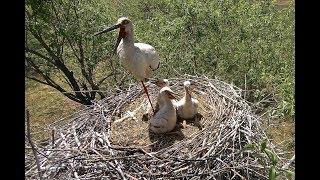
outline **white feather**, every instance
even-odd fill
[[[138,80],[142,81],[148,78],[152,77],[152,71],[156,70],[159,66],[159,56],[156,51],[155,48],[148,44],[142,43],[134,43],[134,40],[133,25],[130,20],[130,23],[126,25],[125,29],[126,35],[121,41],[118,46],[117,48],[117,52],[120,59],[126,70],[127,70]],[[119,18],[118,22],[122,21],[125,18]]]
[[[184,119],[190,119],[194,117],[198,112],[198,107],[199,101],[196,99],[191,97],[191,94],[188,93],[189,89],[188,89],[191,83],[189,81],[185,81],[184,83],[185,91],[185,95],[180,101],[176,102],[177,113],[179,117],[183,118]]]
[[[155,133],[163,133],[168,132],[173,130],[176,124],[177,119],[176,118],[176,110],[174,105],[171,100],[172,99],[169,99],[166,93],[166,91],[170,91],[172,92],[170,88],[166,86],[161,89],[159,95],[159,109],[157,113],[151,118],[149,122],[150,124],[150,130],[154,132]]]

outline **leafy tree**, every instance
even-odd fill
[[[111,52],[110,40],[105,37],[92,38],[92,34],[97,30],[98,24],[106,24],[102,22],[110,18],[103,16],[109,14],[103,11],[108,8],[101,7],[97,12],[95,8],[99,8],[99,1],[69,1],[59,0],[55,1],[27,0],[25,12],[26,17],[25,28],[26,36],[25,40],[26,77],[43,84],[49,85],[62,93],[70,99],[89,106],[98,93],[101,99],[106,96],[100,91],[100,87],[105,80],[110,77],[116,77],[117,73],[113,67],[113,64],[109,63],[109,67],[105,69],[107,75],[98,79],[94,75],[94,71],[98,63],[112,58]]]
[[[128,16],[133,22],[135,26],[134,32],[136,42],[142,42],[150,44],[155,47],[160,56],[161,66],[155,75],[162,78],[168,78],[185,74],[200,75],[204,74],[210,77],[217,76],[242,88],[249,90],[246,94],[246,98],[251,101],[258,102],[266,97],[273,97],[263,102],[264,107],[268,107],[271,117],[294,117],[294,1],[288,1],[286,5],[279,6],[275,0],[262,1],[230,0],[219,1],[191,0],[184,1],[168,0],[128,0],[114,1],[92,0],[85,1],[81,0],[69,2],[65,0],[51,1],[45,1],[27,0],[26,17],[27,43],[27,60],[32,62],[41,69],[42,74],[48,75],[53,81],[52,75],[65,72],[43,57],[47,57],[54,62],[58,60],[41,43],[40,36],[50,49],[66,66],[70,72],[71,67],[79,88],[74,87],[68,78],[72,79],[71,75],[65,76],[68,81],[71,91],[97,89],[92,82],[100,87],[99,81],[94,76],[113,73],[112,77],[104,82],[117,81],[121,71],[117,71],[119,61],[106,61],[108,65],[102,73],[91,73],[105,54],[108,59],[113,59],[112,53],[115,39],[115,32],[94,38],[90,35],[104,26],[113,24],[120,16]],[[94,98],[82,93],[69,95],[69,96]],[[46,56],[40,56],[29,50],[35,51]],[[42,81],[49,84],[39,72]],[[31,72],[37,70],[31,66]],[[80,84],[86,83],[86,88]]]

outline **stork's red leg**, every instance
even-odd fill
[[[150,99],[148,91],[143,81],[141,81],[145,92],[148,98],[150,104],[153,111],[154,114],[155,112],[155,111],[153,107],[152,103]]]

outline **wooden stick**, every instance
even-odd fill
[[[222,159],[216,158],[217,160],[221,162],[229,168],[242,179],[246,180],[246,178],[245,178],[236,171],[233,169],[236,169],[231,167],[226,163],[221,160]]]
[[[290,165],[295,159],[295,155],[293,155],[291,159],[283,166],[282,165],[282,169],[288,169]]]
[[[55,129],[52,129],[52,148],[56,147],[55,146]]]
[[[27,118],[26,117],[27,125],[27,136],[32,149],[32,151],[34,155],[35,158],[38,171],[39,179],[42,180],[43,180],[42,175],[41,169],[38,157],[36,152],[37,152],[36,148],[32,140],[30,130],[30,119],[29,110],[26,110],[26,114]]]
[[[197,176],[201,178],[213,179],[217,178],[228,179],[232,178],[239,179],[238,174],[248,179],[266,179],[267,174],[266,169],[260,166],[254,151],[241,151],[244,145],[259,142],[267,136],[261,127],[261,117],[254,114],[251,109],[253,105],[244,100],[239,94],[244,92],[238,88],[217,79],[212,79],[194,76],[188,76],[184,78],[171,78],[172,89],[178,92],[183,90],[182,84],[186,79],[195,83],[198,89],[205,93],[197,95],[201,101],[200,109],[204,116],[201,122],[203,129],[192,133],[188,137],[173,143],[158,150],[153,149],[150,145],[155,144],[161,146],[164,142],[161,138],[151,144],[144,146],[129,144],[124,145],[120,142],[111,141],[110,137],[117,134],[117,128],[113,129],[110,125],[113,121],[113,115],[124,112],[124,107],[141,96],[144,92],[139,90],[139,84],[134,83],[109,92],[106,98],[77,113],[66,119],[48,126],[50,135],[53,128],[58,128],[52,135],[53,142],[36,151],[40,164],[42,176],[51,179],[87,179],[100,178],[111,179],[117,178],[138,179],[163,178],[167,179],[176,178],[191,178]],[[26,176],[31,179],[38,179],[37,164],[31,152],[26,158]],[[283,166],[288,160],[279,153],[279,167]],[[41,156],[50,154],[47,159]],[[156,91],[151,87],[149,93]],[[37,148],[35,138],[34,140],[35,148]],[[227,167],[224,162],[231,165]],[[114,127],[119,124],[112,124]],[[216,160],[217,156],[221,161]],[[149,147],[154,151],[149,151]],[[210,82],[213,86],[208,85]]]

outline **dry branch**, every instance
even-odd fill
[[[254,153],[242,150],[244,146],[250,143],[258,143],[267,137],[261,127],[261,117],[254,114],[250,105],[243,98],[241,89],[217,79],[211,79],[204,77],[190,76],[186,75],[185,78],[168,79],[171,83],[171,88],[175,91],[183,91],[183,81],[188,80],[195,83],[196,89],[195,93],[202,98],[201,105],[206,107],[207,116],[202,117],[202,129],[194,133],[189,138],[184,138],[169,146],[155,151],[151,149],[155,144],[164,143],[157,141],[147,146],[136,146],[124,147],[111,141],[112,132],[110,123],[114,123],[114,116],[119,112],[124,114],[124,106],[141,97],[142,92],[139,84],[132,84],[123,89],[114,89],[107,93],[107,97],[69,117],[50,125],[49,129],[55,129],[54,147],[50,144],[38,150],[50,158],[41,156],[38,163],[26,154],[26,179],[36,179],[37,175],[35,165],[42,163],[43,177],[47,179],[143,179],[155,179],[159,178],[166,179],[230,179],[234,178],[249,179],[266,179],[269,171],[265,168],[261,168]],[[156,96],[156,88],[150,88],[150,95]],[[140,109],[141,104],[135,107]]]
[[[31,134],[30,131],[30,117],[29,112],[30,111],[26,110],[27,132],[27,136],[32,149],[33,154],[35,159],[38,172],[39,179],[41,180],[43,179],[42,177],[41,168],[38,156],[37,155],[37,151],[35,146],[32,140]]]

